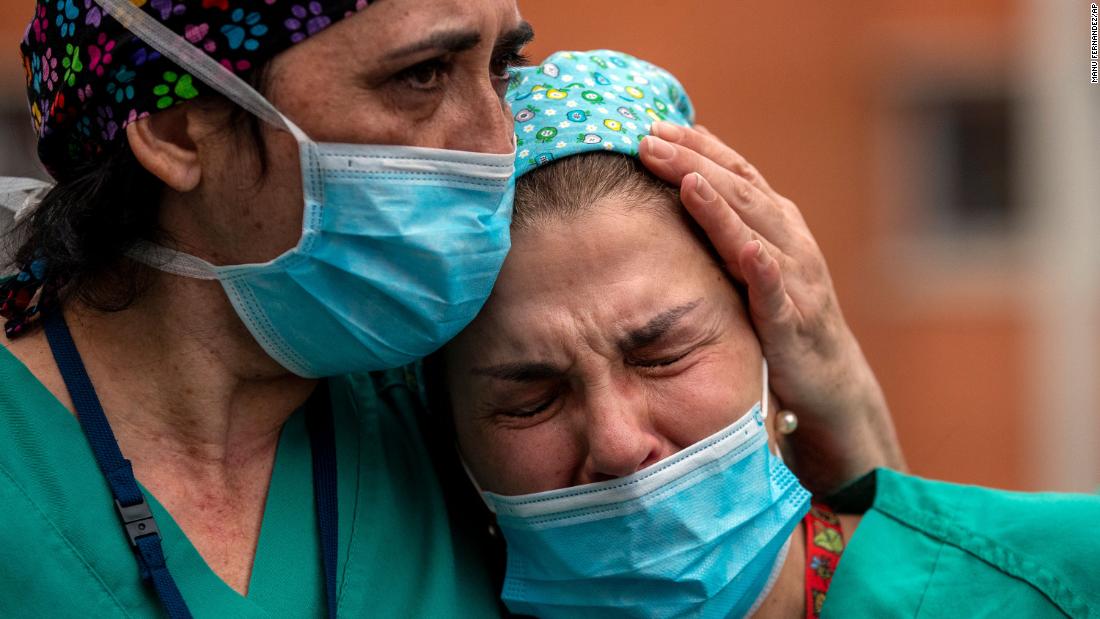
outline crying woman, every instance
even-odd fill
[[[637,135],[648,133],[650,117],[690,126],[691,106],[675,78],[660,69],[621,53],[556,53],[540,67],[521,70],[510,93],[520,145],[511,249],[490,299],[474,322],[434,358],[436,398],[448,408],[460,454],[507,544],[502,599],[513,613],[543,617],[845,617],[1100,616],[1100,582],[1083,565],[1100,554],[1100,498],[1083,496],[1017,494],[929,481],[884,469],[871,471],[828,500],[814,501],[784,464],[775,440],[777,411],[759,345],[740,292],[683,211],[675,189],[650,175],[637,161]]]

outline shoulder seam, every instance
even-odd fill
[[[120,602],[95,569],[91,566],[83,555],[72,543],[69,539],[56,525],[53,521],[29,495],[5,466],[0,462],[0,473],[9,481],[11,485],[35,511],[40,517],[43,522],[47,523],[52,530],[78,560],[87,572],[99,585],[101,589],[120,611],[127,616],[131,616],[124,605]]]
[[[943,544],[948,544],[972,555],[996,569],[1027,584],[1041,593],[1066,614],[1072,617],[1089,617],[1089,607],[1085,600],[1066,585],[1055,575],[1038,563],[1003,546],[996,541],[981,534],[954,524],[948,528],[938,514],[919,512],[907,509],[888,501],[876,501],[875,508],[891,518],[918,530],[938,540]]]
[[[915,609],[915,617],[919,617],[927,594],[930,588],[943,553],[943,549],[945,544],[941,541],[936,552],[936,556],[919,600]]]

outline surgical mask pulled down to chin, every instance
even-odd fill
[[[767,388],[766,364],[763,399],[730,426],[674,455],[624,478],[514,497],[482,492],[507,542],[507,568],[502,597],[511,612],[548,619],[571,617],[741,617],[750,615],[768,595],[785,560],[791,534],[808,509],[810,496],[780,459],[769,450],[766,430]]]
[[[143,243],[130,252],[131,257],[153,267],[182,276],[220,281],[241,320],[268,354],[288,370],[308,378],[397,367],[432,353],[469,323],[486,301],[508,250],[513,190],[514,153],[491,154],[402,146],[315,143],[242,80],[126,0],[100,0],[105,10],[136,36],[254,115],[293,134],[299,143],[305,208],[301,238],[295,247],[268,263],[218,266],[168,248]]]

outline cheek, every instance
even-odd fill
[[[246,255],[247,262],[260,262],[270,260],[295,246],[301,237],[304,205],[300,161],[297,143],[287,134],[280,132],[268,132],[265,136],[267,147],[267,168],[258,185],[237,181],[247,197],[240,215],[239,229],[246,231],[246,240],[240,251]]]
[[[241,136],[229,136],[204,144],[203,177],[197,203],[191,201],[164,209],[162,226],[181,242],[216,264],[243,264],[269,261],[296,245],[301,234],[303,203],[297,144],[289,135],[275,130],[265,131],[262,146],[243,130]],[[265,147],[266,169],[261,168],[258,150]]]
[[[573,473],[579,465],[579,451],[566,424],[551,419],[538,425],[521,429],[499,427],[484,421],[458,425],[459,442],[466,462],[483,490],[505,495],[519,495],[570,486]]]
[[[650,408],[656,424],[662,433],[680,448],[684,448],[710,436],[734,422],[743,415],[759,400],[760,377],[745,371],[744,364],[738,359],[712,353],[702,358],[681,374],[663,379],[650,381],[647,387]]]
[[[464,82],[456,84],[448,94],[444,102],[425,126],[431,137],[418,136],[419,140],[431,139],[434,146],[457,150],[493,153],[511,153],[513,148],[514,124],[486,71],[482,69],[480,75],[467,75]]]

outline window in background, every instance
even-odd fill
[[[1032,275],[1026,248],[1033,233],[1034,217],[1028,198],[1031,194],[1030,179],[1021,166],[1022,128],[1027,112],[1020,90],[988,68],[950,69],[938,65],[932,68],[913,66],[893,73],[881,83],[875,107],[875,143],[876,227],[882,232],[873,239],[876,264],[884,281],[895,282],[890,288],[894,303],[918,315],[954,311],[961,306],[976,312],[994,311],[1017,302],[1021,282]]]
[[[916,234],[962,239],[976,236],[999,237],[1014,234],[1019,228],[1019,190],[1017,186],[1016,159],[1015,101],[1008,94],[993,91],[979,94],[943,92],[924,97],[901,108],[902,121],[918,129],[912,133],[914,151],[911,185],[915,191],[910,207],[916,209],[913,220],[920,227]]]
[[[912,79],[884,83],[877,110],[875,175],[880,209],[876,214],[882,235],[875,241],[881,264],[896,276],[905,274],[905,282],[922,282],[912,292],[924,298],[954,297],[956,291],[970,290],[998,304],[1024,269],[1022,248],[1029,236],[1028,178],[1020,172],[1022,99],[1015,89],[981,72],[909,72],[903,73]]]

